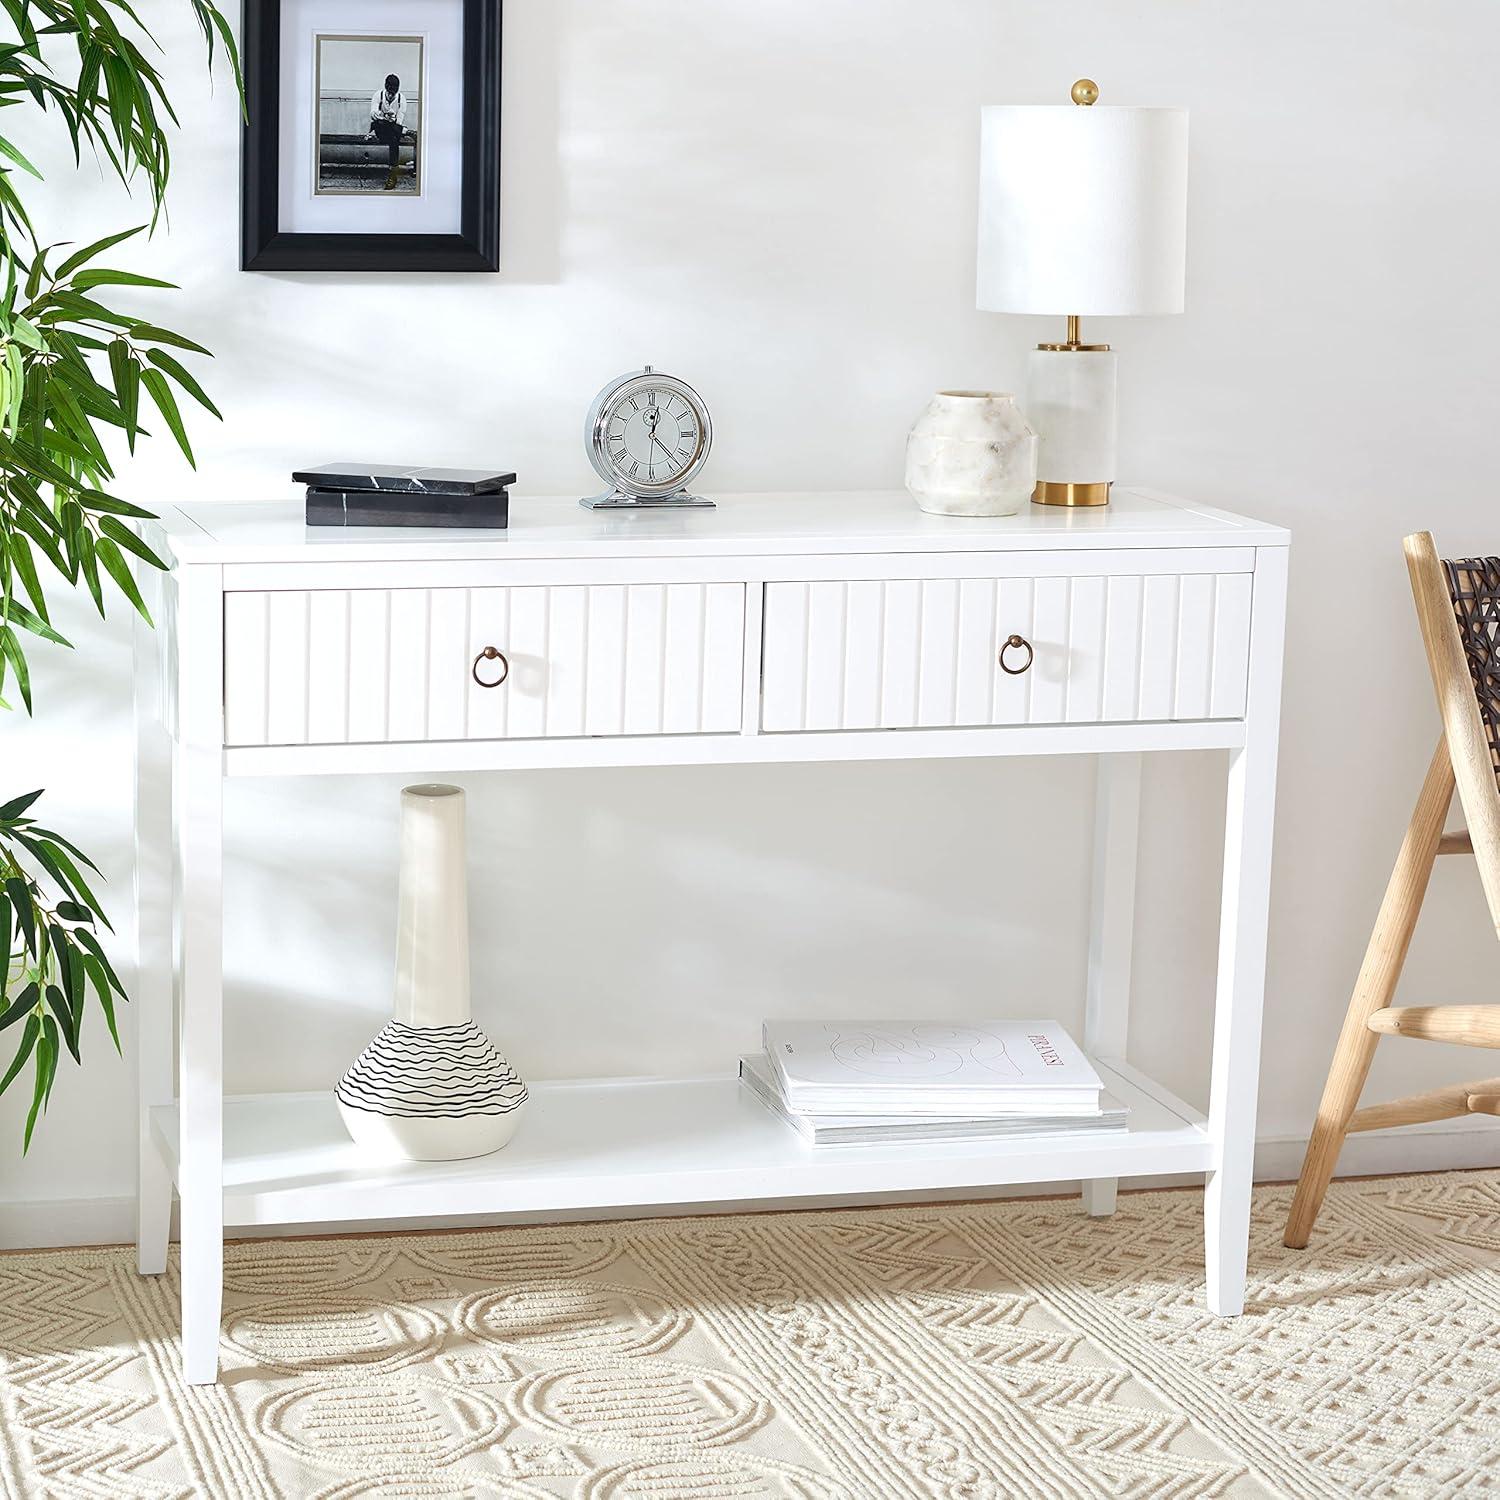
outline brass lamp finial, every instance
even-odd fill
[[[1071,98],[1075,105],[1090,106],[1096,102],[1099,96],[1099,87],[1093,80],[1085,78],[1076,81],[1071,88]]]

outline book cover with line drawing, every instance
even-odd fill
[[[957,1112],[953,1104],[994,1111],[1042,1104],[1096,1108],[1102,1081],[1066,1030],[1055,1019],[963,1022],[899,1021],[766,1021],[763,1028],[764,1045],[790,1105],[847,1107],[850,1113],[876,1112],[907,1100],[915,1112]]]

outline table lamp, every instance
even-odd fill
[[[1116,365],[1110,345],[1081,342],[1080,317],[1165,314],[1184,310],[1188,112],[1181,108],[1097,107],[1098,87],[1086,78],[1072,85],[1072,105],[982,107],[976,304],[987,311],[1067,316],[1066,342],[1039,344],[1029,357],[1026,414],[1040,435],[1036,503],[1077,506],[1107,504],[1116,462]]]

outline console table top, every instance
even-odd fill
[[[1291,538],[1285,529],[1148,490],[1116,487],[1110,506],[1076,510],[1028,505],[1014,517],[950,518],[922,513],[904,491],[717,495],[718,509],[623,514],[584,510],[573,496],[512,496],[509,530],[433,530],[418,528],[307,528],[301,501],[191,502],[162,510],[166,544],[180,562],[436,561],[486,559],[989,552],[1228,546],[1286,546]]]

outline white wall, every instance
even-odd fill
[[[293,464],[343,457],[515,466],[529,492],[585,493],[581,415],[604,380],[646,360],[692,379],[716,413],[708,490],[897,486],[905,428],[936,386],[1012,386],[1046,322],[976,313],[972,294],[977,107],[987,101],[1057,101],[1086,72],[1113,102],[1182,103],[1193,111],[1189,313],[1090,326],[1122,351],[1122,467],[1126,476],[1290,526],[1295,536],[1261,1130],[1273,1142],[1305,1131],[1374,909],[1436,731],[1399,553],[1402,533],[1429,525],[1449,553],[1500,549],[1489,497],[1497,390],[1492,78],[1500,15],[1486,0],[1182,3],[1178,0],[802,0],[509,0],[506,9],[503,271],[496,277],[244,275],[237,272],[237,127],[229,91],[205,86],[186,5],[152,0],[184,121],[170,227],[126,261],[183,283],[161,316],[217,350],[207,381],[229,420],[197,423],[198,473],[152,441],[123,482],[145,499],[290,496]],[[464,778],[472,793],[476,994],[480,1018],[531,1076],[723,1067],[769,1009],[1081,1012],[1090,766],[1017,763],[543,773]],[[387,1013],[397,780],[235,783],[229,794],[227,1074],[236,1090],[328,1086]],[[1154,764],[1146,788],[1134,1058],[1201,1101],[1208,1053],[1222,765],[1207,755]],[[48,785],[47,813],[103,859],[121,919],[129,913],[128,663],[122,630],[67,611],[81,650],[38,653],[39,721],[4,723],[0,790]],[[131,1191],[134,1126],[130,1070],[104,1055],[96,1024],[85,1074],[64,1067],[50,1118],[25,1164],[18,1161],[21,1099],[0,1103],[0,1202],[116,1198]],[[1473,871],[1444,861],[1410,963],[1412,995],[1480,999],[1495,953]],[[59,172],[37,216],[52,239],[130,222],[117,194],[31,139]],[[1485,1068],[1457,1050],[1387,1042],[1373,1088],[1402,1091]],[[381,383],[391,340],[421,394],[397,406]]]

